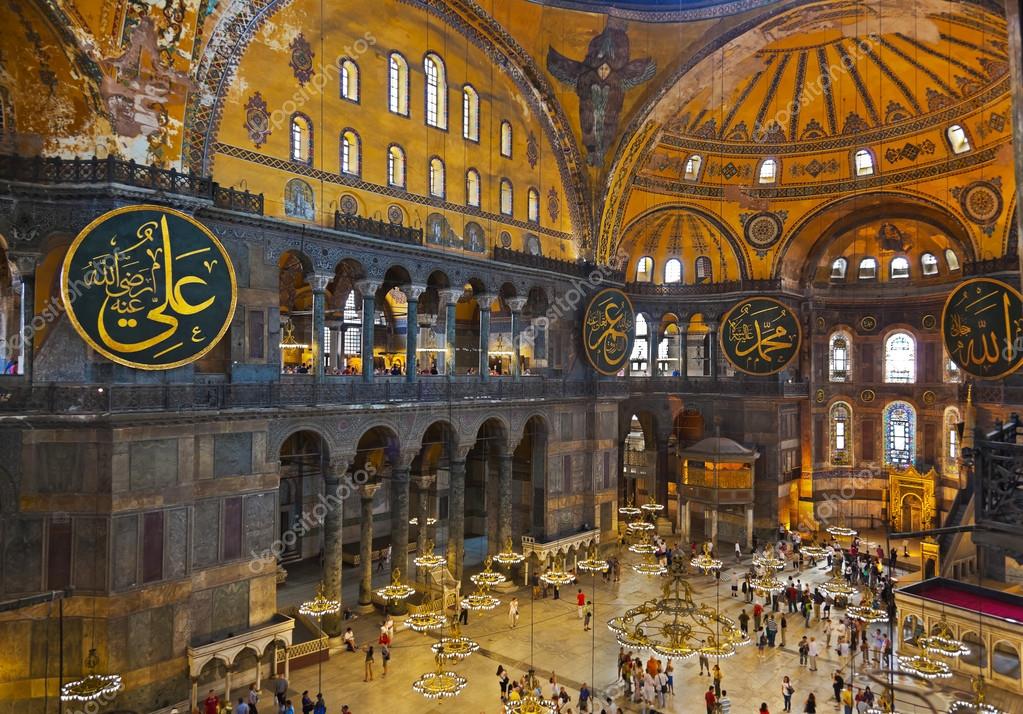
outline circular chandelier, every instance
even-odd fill
[[[648,536],[647,539],[641,542],[633,544],[629,546],[629,551],[643,555],[650,555],[656,553],[657,547],[651,541]]]
[[[628,518],[634,518],[642,514],[641,509],[634,506],[631,500],[625,506],[619,507],[618,512],[621,516]]]
[[[484,562],[485,567],[483,571],[477,574],[470,576],[470,580],[479,587],[485,587],[489,588],[502,583],[506,582],[507,578],[502,574],[492,570],[493,557],[487,557]]]
[[[749,638],[742,633],[736,622],[709,605],[695,603],[692,588],[684,576],[684,567],[680,561],[674,561],[669,571],[669,579],[664,582],[661,595],[627,611],[622,615],[608,621],[608,626],[623,647],[645,649],[665,657],[682,659],[699,652],[709,656],[726,657],[734,654],[737,647],[749,643]]]
[[[750,579],[750,585],[759,595],[773,595],[785,591],[785,584],[777,578],[775,569],[765,569],[761,568],[761,572],[755,577]]]
[[[413,690],[429,699],[436,699],[451,698],[460,694],[467,684],[466,678],[452,671],[442,670],[440,657],[438,659],[438,666],[435,671],[422,674],[412,685]]]
[[[431,648],[438,660],[451,661],[462,661],[480,649],[479,643],[469,638],[461,635],[457,619],[452,617],[450,634],[442,638],[436,643]]]
[[[122,678],[116,674],[103,675],[94,673],[98,662],[98,657],[95,648],[91,648],[85,662],[88,672],[85,677],[63,684],[60,690],[60,701],[87,702],[110,697],[122,688]]]
[[[501,565],[509,566],[519,564],[525,560],[525,555],[516,552],[514,549],[512,538],[508,537],[505,545],[505,549],[494,555],[493,559]]]
[[[473,594],[463,597],[460,604],[468,610],[477,611],[489,611],[497,608],[500,604],[500,600],[488,593],[486,588],[481,586]]]
[[[713,557],[712,552],[712,547],[710,542],[705,542],[703,546],[703,552],[699,555],[691,559],[690,563],[692,567],[696,568],[706,574],[712,571],[719,570],[723,565],[722,561]]]
[[[814,560],[824,558],[827,554],[827,549],[822,546],[814,544],[801,547],[801,552],[805,555]]]
[[[858,531],[850,528],[839,526],[829,526],[825,531],[836,538],[849,537],[855,537],[858,535]]]
[[[961,699],[953,701],[947,710],[948,714],[1007,714],[1004,711],[996,707],[985,702],[985,678],[981,675],[971,678],[971,685],[974,692],[974,699],[971,701]]]
[[[655,516],[664,509],[664,505],[657,503],[655,499],[651,497],[649,502],[640,506],[643,511],[653,516]]]
[[[868,589],[864,589],[861,593],[860,604],[855,606],[848,606],[845,613],[851,618],[862,621],[866,623],[884,623],[889,621],[888,611],[879,607],[874,607],[873,602],[873,595]]]
[[[318,585],[316,595],[312,600],[303,602],[299,608],[299,613],[303,615],[320,618],[326,616],[336,614],[341,611],[341,603],[333,599],[327,598],[324,593],[324,585],[322,582]]]
[[[526,694],[516,701],[509,701],[505,706],[505,714],[556,714],[557,706],[554,702],[543,698],[535,693],[539,685],[534,670],[530,669],[526,676]]]
[[[585,572],[594,574],[607,572],[610,566],[606,560],[602,560],[597,557],[596,545],[591,545],[586,559],[577,562],[576,567]]]
[[[556,586],[561,586],[569,584],[574,581],[574,576],[564,570],[564,556],[558,555],[555,559],[553,568],[547,570],[541,575],[541,579],[549,585]]]
[[[769,552],[766,547],[763,552],[756,553],[753,557],[753,562],[754,566],[760,567],[766,570],[783,570],[785,567],[785,561],[775,556],[773,552]]]
[[[855,594],[857,590],[847,582],[841,573],[841,566],[836,559],[834,569],[830,578],[819,586],[819,590],[825,595],[829,595],[834,598],[848,598]]]
[[[400,570],[396,568],[392,570],[392,580],[390,584],[376,591],[378,596],[387,601],[401,601],[406,599],[415,593],[415,588],[401,582],[400,577]]]
[[[897,659],[901,668],[907,672],[929,680],[943,678],[948,678],[952,676],[952,671],[950,666],[944,662],[925,655],[907,656],[899,655]]]
[[[937,624],[933,627],[930,635],[923,635],[917,638],[916,643],[918,647],[930,653],[950,658],[958,657],[970,654],[971,650],[964,642],[955,637],[944,615]]]
[[[645,532],[652,531],[655,529],[655,524],[645,521],[635,521],[628,524],[627,529],[634,534],[641,534]]]
[[[659,576],[667,573],[667,568],[659,563],[652,553],[648,553],[645,557],[643,561],[639,563],[633,564],[633,570],[639,574],[650,576]]]
[[[430,540],[426,540],[424,546],[423,551],[414,558],[413,562],[418,568],[422,568],[430,570],[442,567],[446,565],[447,561],[445,557],[434,553],[434,543]]]
[[[415,631],[421,633],[438,629],[444,626],[447,622],[446,617],[440,612],[432,609],[428,609],[423,611],[410,614],[405,620],[406,626]]]

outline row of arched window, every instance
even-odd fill
[[[886,405],[882,413],[883,439],[883,464],[904,467],[911,465],[916,460],[916,411],[912,405],[904,401],[893,401]],[[835,466],[845,466],[853,464],[853,409],[849,403],[840,400],[831,406],[829,412],[829,462]],[[950,407],[945,411],[943,429],[943,456],[950,462],[959,457],[960,441],[959,425],[960,415],[956,408]]]
[[[852,158],[853,175],[859,177],[873,175],[876,170],[876,160],[872,150],[865,148],[853,151]],[[777,183],[780,173],[780,159],[769,157],[761,160],[755,172],[758,184],[768,185]],[[969,152],[972,148],[965,130],[960,124],[953,124],[946,131],[946,137],[949,147],[953,153],[958,154]],[[695,181],[699,179],[703,161],[702,156],[698,154],[693,154],[688,157],[683,169],[683,179],[687,181]]]
[[[884,339],[883,371],[885,383],[915,383],[917,378],[916,369],[916,341],[911,333],[899,330],[891,333]],[[850,333],[844,330],[837,330],[829,337],[828,379],[832,382],[852,382],[852,338]],[[959,369],[951,359],[946,358],[944,366],[945,381],[955,382],[959,381]]]
[[[910,260],[905,256],[897,256],[892,258],[889,264],[889,279],[909,279],[911,272]],[[872,280],[878,277],[878,259],[869,256],[861,259],[858,266],[857,277],[861,280]],[[927,277],[939,274],[939,259],[934,253],[926,252],[920,256],[920,267],[922,276]],[[848,259],[844,257],[838,257],[832,263],[830,276],[832,280],[843,280],[847,277],[849,265]],[[945,262],[949,271],[960,271],[960,262],[955,252],[950,248],[944,251]]]
[[[663,283],[683,283],[683,264],[678,258],[671,258],[665,262],[663,277]],[[637,260],[635,278],[636,282],[652,282],[655,267],[653,258],[649,256],[644,256]],[[712,265],[709,256],[698,256],[694,262],[694,270],[696,283],[708,282],[712,280]]]

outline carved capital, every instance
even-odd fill
[[[373,483],[367,483],[358,487],[358,492],[363,501],[372,501],[375,494],[382,485],[378,482]]]
[[[426,286],[416,285],[408,285],[402,286],[401,290],[406,295],[406,300],[410,302],[414,301],[418,301],[421,296],[426,292],[427,288]]]
[[[412,477],[412,483],[421,491],[427,490],[436,482],[436,474],[430,473],[425,474],[418,474]]]
[[[485,293],[477,296],[473,296],[478,305],[481,310],[490,310],[492,305],[498,296],[495,294],[489,293]]]
[[[513,297],[511,298],[505,298],[504,301],[513,313],[520,313],[529,299],[525,297]]]
[[[327,286],[333,279],[335,275],[328,273],[323,273],[316,272],[306,274],[305,278],[309,284],[313,292],[317,292],[321,293],[325,291]]]
[[[361,295],[375,297],[376,293],[382,285],[382,281],[368,279],[364,279],[354,282],[355,286],[361,294]]]
[[[445,305],[459,302],[464,293],[464,288],[454,288],[452,289],[444,289],[438,291],[439,301],[439,305]]]
[[[27,277],[34,275],[38,263],[41,257],[38,253],[20,252],[12,252],[8,254],[10,258],[14,263],[20,276]]]

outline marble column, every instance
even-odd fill
[[[362,367],[362,381],[369,383],[374,382],[374,363],[373,359],[375,310],[375,295],[380,286],[380,282],[368,280],[360,280],[355,285],[362,296],[363,305],[362,316],[362,343],[361,347]]]
[[[656,365],[658,354],[658,338],[660,334],[660,330],[659,321],[655,322],[652,319],[648,325],[647,341],[648,343],[648,359],[646,369],[646,376],[657,376]]]
[[[413,481],[417,490],[418,501],[416,515],[418,521],[417,542],[417,551],[421,553],[425,550],[429,532],[427,521],[430,516],[429,500],[431,487],[436,480],[436,474],[419,474],[414,477]]]
[[[707,359],[709,359],[710,371],[709,376],[713,379],[717,380],[719,371],[718,366],[717,334],[718,324],[715,322],[707,322],[709,339],[707,347]]]
[[[325,304],[324,306],[325,291],[327,286],[334,276],[329,274],[311,273],[305,276],[311,288],[312,294],[312,333],[310,342],[313,354],[313,373],[317,380],[322,380],[325,374],[324,357]]]
[[[716,556],[718,552],[717,544],[718,530],[718,522],[719,516],[717,508],[710,511],[710,531],[709,538]]]
[[[325,480],[324,502],[326,509],[323,525],[324,537],[324,551],[323,580],[325,596],[340,602],[342,598],[342,570],[343,524],[343,501],[349,487],[341,485],[351,459],[332,459]],[[340,635],[340,615],[334,615],[323,618],[323,629],[332,636]]]
[[[691,521],[691,502],[686,501],[680,509],[680,530],[685,541],[691,541],[690,533]]]
[[[754,514],[754,510],[753,506],[746,506],[746,529],[745,546],[748,551],[752,551],[753,543]]]
[[[480,380],[486,382],[489,378],[489,351],[491,307],[497,296],[490,294],[483,294],[476,298],[480,313],[480,322],[478,371]]]
[[[683,379],[687,379],[688,361],[688,326],[684,324],[679,325],[679,376]]]
[[[456,330],[456,313],[457,303],[465,290],[459,289],[447,289],[438,292],[440,303],[445,306],[445,316],[444,369],[446,375],[453,376],[455,372]]]
[[[373,610],[372,598],[373,590],[372,585],[373,563],[372,557],[373,531],[373,497],[382,484],[376,483],[363,484],[358,489],[361,501],[361,526],[360,559],[361,577],[358,603],[362,612],[369,612]]]
[[[508,452],[498,456],[498,501],[497,544],[491,544],[491,551],[497,552],[503,549],[507,540],[512,536],[512,482],[513,448],[509,448]]]
[[[464,457],[457,459],[452,459],[449,463],[448,535],[447,544],[447,554],[448,564],[455,579],[461,582],[463,571],[464,547],[466,468]]]
[[[21,359],[20,372],[25,378],[26,383],[31,384],[33,380],[34,342],[35,329],[32,325],[35,315],[35,272],[38,256],[28,254],[12,255],[20,280],[21,299],[20,352]]]
[[[513,354],[512,359],[511,372],[513,379],[519,380],[521,376],[521,313],[527,301],[527,298],[521,297],[507,298],[505,301],[511,312],[511,336],[513,347]]]
[[[418,369],[417,361],[418,357],[418,334],[419,330],[418,311],[418,300],[426,290],[425,286],[410,285],[402,288],[406,296],[407,311],[406,328],[406,382],[413,383],[417,381]]]
[[[341,370],[343,367],[343,329],[340,322],[332,322],[330,326],[331,330],[330,365],[334,370]]]
[[[392,466],[391,473],[391,525],[390,534],[391,556],[391,572],[398,568],[403,576],[408,573],[407,564],[407,558],[409,538],[409,495],[410,469],[408,465]]]
[[[668,435],[659,435],[657,444],[656,455],[656,474],[655,495],[657,502],[667,507],[669,489],[668,484],[672,479],[672,475],[668,471],[669,462],[668,443]]]

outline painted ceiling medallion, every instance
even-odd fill
[[[303,33],[299,33],[291,43],[289,47],[291,55],[289,63],[295,76],[302,85],[309,81],[313,73],[313,58],[314,54],[309,43],[304,37]]]
[[[929,314],[922,317],[921,324],[924,329],[930,330],[935,328],[937,323],[935,315]]]
[[[868,389],[863,389],[860,394],[860,400],[865,403],[869,403],[874,401],[876,397],[875,391]]]
[[[404,213],[400,206],[396,205],[392,205],[388,207],[387,216],[389,222],[394,225],[402,225],[404,221]]]
[[[860,322],[860,327],[865,331],[871,331],[875,329],[877,325],[877,319],[869,315],[862,318]]]
[[[936,401],[936,393],[930,390],[928,390],[923,393],[922,397],[924,404],[929,406],[933,405]]]
[[[560,214],[560,202],[556,191],[552,186],[547,193],[547,206],[549,215],[552,222],[557,222]]]
[[[507,231],[502,231],[500,235],[500,243],[503,248],[510,248],[512,244],[512,239],[510,233]]]
[[[538,144],[536,136],[534,132],[530,131],[527,138],[526,156],[530,166],[530,168],[535,168],[538,161]]]
[[[958,187],[952,189],[952,195],[958,199],[964,215],[973,222],[982,225],[990,224],[997,220],[1002,211],[1003,203],[1001,192],[1000,177],[990,181],[975,181],[962,188]]]
[[[358,203],[356,198],[350,194],[345,194],[341,196],[339,203],[340,210],[343,214],[352,215],[356,215],[358,212]]]
[[[248,100],[245,106],[245,127],[251,140],[256,148],[260,148],[266,141],[271,132],[268,108],[266,103],[258,90]]]
[[[740,214],[739,218],[744,228],[744,235],[748,243],[759,251],[766,250],[773,246],[780,240],[783,229],[783,221],[787,216],[787,212],[783,211],[776,213],[765,211],[753,214]]]

